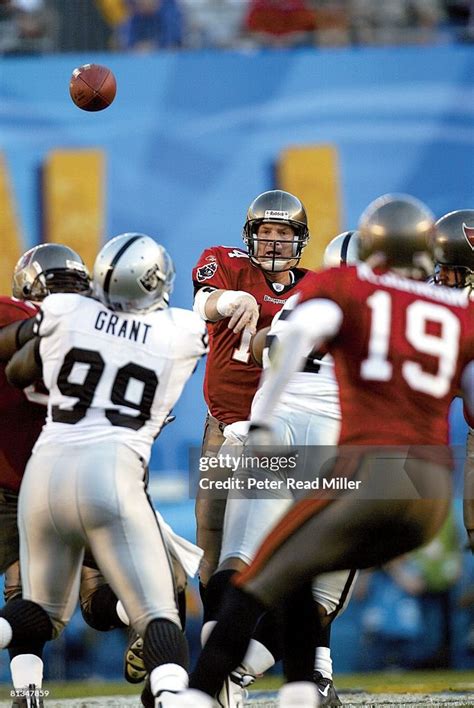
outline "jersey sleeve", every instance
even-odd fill
[[[193,270],[193,280],[195,291],[205,286],[217,289],[233,289],[229,282],[229,276],[228,271],[223,262],[222,255],[218,248],[212,247],[204,250]]]
[[[37,307],[28,303],[9,299],[7,300],[0,301],[0,328],[17,321],[29,319],[35,316],[38,311]]]
[[[81,296],[74,294],[53,294],[45,298],[37,315],[34,329],[34,333],[41,337],[49,336],[56,330],[60,323],[62,318],[73,312],[80,302]]]
[[[208,336],[206,323],[195,312],[177,308],[171,310],[174,322],[177,326],[177,330],[180,341],[177,343],[177,347],[181,354],[186,358],[190,358],[199,359],[208,353]]]

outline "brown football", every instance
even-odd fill
[[[70,80],[69,89],[71,97],[76,106],[86,111],[99,111],[108,107],[114,100],[116,93],[116,81],[113,73],[109,68],[98,64],[86,64],[74,69]]]

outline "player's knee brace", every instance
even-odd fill
[[[204,612],[203,623],[217,619],[218,612],[225,592],[229,586],[231,578],[237,571],[230,569],[216,572],[211,578],[206,588],[206,602],[204,608]]]
[[[87,600],[81,603],[81,611],[84,621],[91,627],[99,631],[106,631],[125,626],[119,617],[116,610],[117,602],[117,597],[109,585],[100,585]]]
[[[171,663],[177,664],[188,670],[189,661],[188,646],[184,635],[180,628],[172,621],[165,619],[155,619],[150,622],[145,630],[143,658],[148,674],[157,666],[164,664]]]
[[[4,618],[10,624],[13,634],[13,643],[16,644],[28,645],[31,641],[36,642],[46,642],[53,638],[53,625],[49,616],[41,606],[34,602],[23,599],[14,599],[7,603],[0,611],[0,617]]]

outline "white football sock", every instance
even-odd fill
[[[322,675],[324,677],[332,680],[333,676],[333,672],[331,655],[329,647],[317,647],[315,654],[315,663],[314,665],[315,671],[319,671]]]
[[[168,691],[177,692],[185,690],[188,686],[188,674],[182,666],[172,663],[167,663],[154,668],[150,674],[150,683],[152,692],[155,697],[159,691]]]
[[[10,663],[10,668],[14,689],[21,689],[33,683],[38,688],[42,688],[43,672],[43,661],[37,655],[31,654],[21,654],[14,657]]]
[[[275,664],[275,659],[271,653],[262,643],[255,639],[251,639],[247,652],[243,660],[242,665],[246,672],[255,676],[262,674]]]

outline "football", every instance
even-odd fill
[[[108,107],[114,100],[116,93],[116,81],[113,72],[107,67],[97,64],[86,64],[74,69],[70,80],[69,89],[71,97],[76,106],[83,110],[93,112],[102,110]]]

